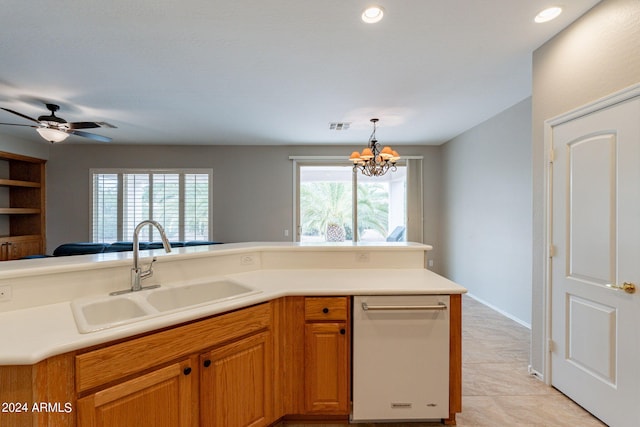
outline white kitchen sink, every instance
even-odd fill
[[[71,307],[79,332],[84,333],[93,332],[151,318],[175,311],[185,310],[193,307],[225,302],[234,299],[256,294],[262,292],[247,286],[227,280],[217,280],[208,282],[178,286],[170,286],[113,296],[109,295],[81,298],[71,302]]]
[[[89,332],[120,325],[140,318],[150,314],[148,310],[141,306],[141,304],[129,295],[125,296],[113,297],[101,297],[95,300],[76,301],[72,302],[72,308],[76,322],[80,332]]]
[[[244,285],[229,281],[214,282],[160,289],[148,293],[146,299],[149,304],[159,311],[163,312],[203,304],[226,301],[236,298],[255,294],[260,292]]]

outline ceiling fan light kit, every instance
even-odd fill
[[[44,139],[52,143],[58,143],[63,141],[70,135],[62,130],[60,130],[53,128],[39,127],[35,129],[40,135]]]
[[[55,112],[59,110],[59,105],[46,103],[46,107],[50,111],[50,115],[42,115],[35,119],[31,117],[13,110],[5,108],[1,108],[6,111],[24,118],[37,124],[38,125],[32,125],[8,123],[0,123],[2,125],[34,127],[42,138],[52,143],[56,143],[61,142],[67,139],[69,135],[75,135],[102,142],[111,142],[111,138],[87,132],[81,131],[78,129],[87,129],[103,127],[114,128],[117,127],[106,122],[68,122],[64,119],[55,115]]]

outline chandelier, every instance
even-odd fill
[[[373,123],[373,131],[369,139],[367,147],[363,149],[362,153],[354,151],[348,159],[354,163],[353,170],[356,171],[360,170],[365,176],[383,176],[388,170],[397,171],[396,163],[400,157],[399,153],[387,146],[380,150],[380,146],[375,136],[376,130],[376,125],[379,119],[373,118],[369,120]]]

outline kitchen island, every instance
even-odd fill
[[[141,251],[142,263],[155,256],[154,275],[146,284],[159,284],[162,290],[229,281],[253,290],[244,295],[207,303],[174,307],[103,325],[91,332],[80,332],[78,320],[71,307],[79,302],[109,301],[108,293],[128,287],[132,254],[121,253],[7,262],[0,273],[0,289],[12,295],[8,301],[0,301],[0,326],[5,344],[0,354],[1,402],[24,402],[29,410],[19,413],[15,406],[0,414],[0,421],[11,420],[12,425],[93,425],[130,414],[129,402],[175,420],[175,425],[268,425],[288,416],[316,419],[347,419],[350,409],[351,297],[355,295],[450,295],[450,342],[449,423],[455,423],[455,413],[460,411],[460,349],[461,297],[466,289],[424,268],[429,246],[416,244],[341,244],[245,243],[206,247],[178,248],[168,255],[161,251]],[[48,411],[33,411],[33,403],[43,403]]]

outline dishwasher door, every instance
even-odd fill
[[[354,296],[353,319],[353,404],[351,422],[437,420],[449,417],[449,295],[407,295],[403,296]]]

